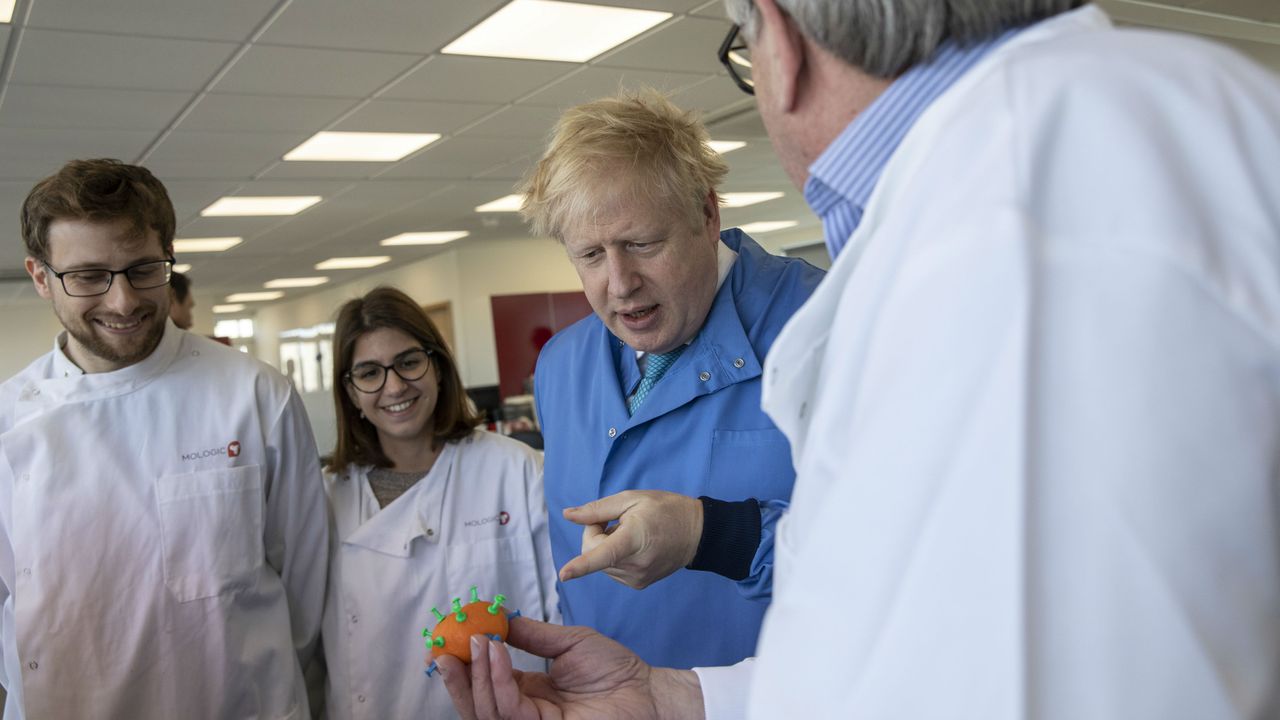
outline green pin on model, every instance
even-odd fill
[[[439,647],[445,647],[445,638],[442,636],[437,636],[430,641],[430,646]]]
[[[465,622],[467,618],[466,613],[462,611],[462,604],[460,599],[456,598],[452,602],[452,609],[455,614],[455,619],[460,623]]]
[[[470,602],[473,603],[479,601],[477,586],[470,586]]]
[[[435,618],[437,622],[444,620],[446,616],[442,613],[436,608],[432,607],[431,611]]]
[[[504,595],[498,594],[494,598],[493,603],[487,608],[487,612],[492,615],[496,615],[499,611],[501,605],[505,602],[506,598]]]

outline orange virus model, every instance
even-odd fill
[[[470,637],[479,634],[501,642],[507,639],[509,624],[508,616],[501,608],[506,599],[502,594],[496,594],[492,602],[480,601],[476,586],[471,586],[470,591],[470,602],[464,606],[459,598],[453,599],[451,613],[445,614],[433,607],[431,611],[437,621],[434,628],[425,628],[422,632],[433,659],[426,673],[429,677],[437,668],[434,659],[446,654],[451,655],[466,663],[472,662]]]

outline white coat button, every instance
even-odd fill
[[[742,368],[745,364],[744,358],[736,358],[733,362],[733,366],[736,368]]]
[[[39,666],[37,661],[30,661],[28,667],[32,670],[37,670]]]
[[[354,624],[358,623],[358,616],[354,614],[350,616],[350,621],[353,625]]]
[[[18,478],[20,482],[25,482],[29,480],[30,478],[29,474],[23,473]]]
[[[31,569],[29,568],[24,568],[22,571],[23,576],[26,577],[30,577],[31,575]]]
[[[356,700],[360,703],[365,703],[366,699],[364,695],[358,695]]]
[[[432,537],[434,535],[434,531],[431,527],[426,529],[426,534],[428,537]]]
[[[806,417],[807,411],[807,402],[802,402],[799,409],[799,416],[802,420]]]
[[[34,396],[38,396],[41,394],[39,389],[34,387],[31,391],[31,395]]]
[[[616,437],[617,433],[617,432],[616,428],[612,427],[610,427],[608,431],[608,437],[612,438]]]
[[[712,375],[708,371],[704,371],[699,374],[699,379],[704,382],[708,381]]]

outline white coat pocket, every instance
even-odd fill
[[[528,537],[512,537],[487,539],[451,545],[447,549],[447,568],[446,575],[450,590],[440,589],[452,597],[459,597],[471,586],[476,586],[481,596],[487,599],[502,593],[507,599],[507,611],[520,610],[525,614],[540,620],[542,613],[536,563],[531,543]]]
[[[242,466],[160,477],[155,483],[162,534],[164,579],[169,589],[181,603],[228,594],[254,586],[264,557],[263,542],[262,480],[259,465]]]

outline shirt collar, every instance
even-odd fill
[[[67,377],[83,375],[84,371],[80,368],[66,355],[65,350],[68,338],[67,330],[63,330],[56,336],[53,352],[53,363],[54,377]]]
[[[980,43],[964,46],[950,40],[942,44],[929,61],[914,66],[890,84],[887,89],[850,123],[809,168],[809,175],[804,188],[804,196],[811,209],[823,220],[825,241],[832,258],[837,255],[860,222],[864,209],[888,161],[920,115],[967,70],[990,51],[1018,32],[1020,28],[1010,30]]]

